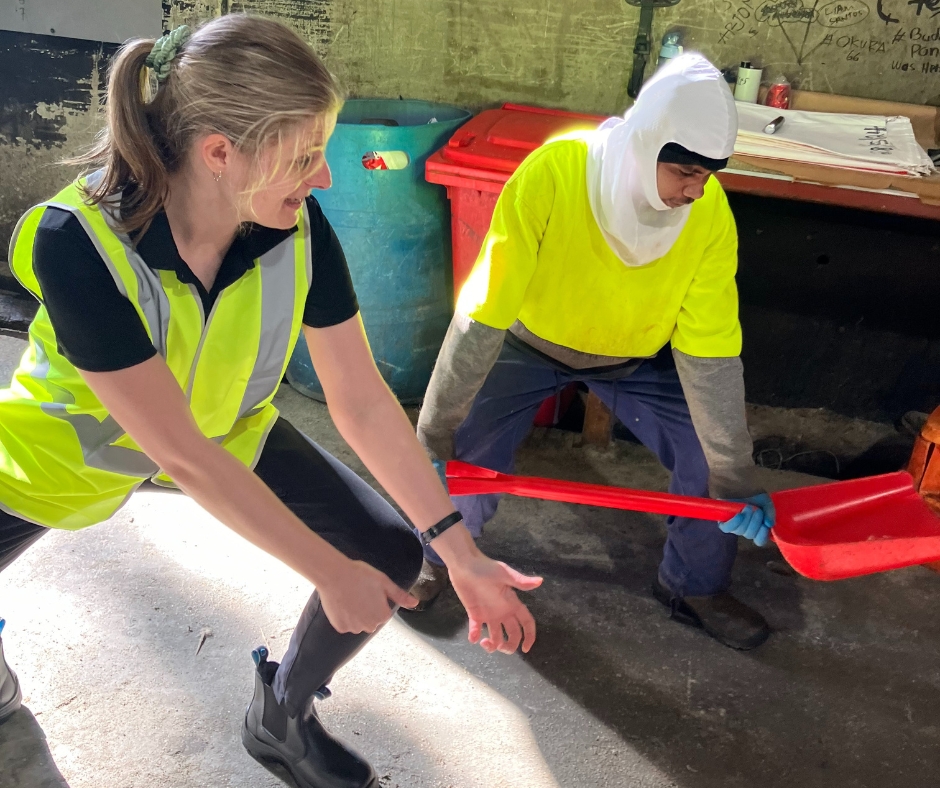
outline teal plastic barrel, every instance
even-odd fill
[[[443,187],[427,183],[423,175],[427,156],[442,146],[471,115],[458,107],[413,100],[347,100],[327,149],[327,158],[334,177],[330,190],[313,192],[344,248],[365,328],[378,369],[400,402],[414,404],[422,398],[451,316],[452,275],[449,206]],[[288,382],[301,393],[322,401],[324,396],[304,341],[299,341],[287,369]],[[403,152],[408,160],[403,169],[367,169],[362,158],[375,151]],[[387,157],[391,166],[405,162],[401,153]]]

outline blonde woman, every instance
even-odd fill
[[[400,407],[374,367],[341,247],[310,191],[330,187],[331,175],[323,154],[342,102],[339,87],[309,46],[287,28],[270,20],[232,15],[208,22],[192,35],[183,27],[157,41],[132,40],[117,54],[110,73],[107,127],[86,161],[95,170],[23,216],[14,234],[10,261],[15,274],[41,303],[26,352],[9,389],[0,393],[0,570],[50,528],[79,529],[111,517],[141,484],[177,487],[236,532],[308,578],[316,587],[279,665],[257,648],[255,688],[243,729],[243,742],[255,759],[283,764],[300,786],[359,788],[379,785],[370,764],[323,729],[314,706],[333,676],[391,616],[395,606],[416,604],[407,592],[421,569],[422,545],[392,507],[353,473],[285,421],[271,403],[301,327],[338,430],[444,561],[470,619],[470,639],[490,651],[529,650],[535,638],[534,620],[514,592],[541,583],[483,555],[474,545]],[[19,684],[0,653],[0,718],[19,706]]]

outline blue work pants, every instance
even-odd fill
[[[672,474],[669,492],[693,496],[708,496],[708,467],[695,431],[669,347],[625,377],[609,381],[589,374],[561,372],[549,363],[506,343],[474,402],[468,416],[455,433],[455,459],[506,473],[514,472],[514,454],[527,435],[541,403],[571,382],[584,382]],[[715,522],[672,516],[666,520],[668,532],[659,579],[678,596],[706,596],[726,591],[736,553],[737,537],[722,533]],[[474,538],[481,536],[484,524],[494,516],[500,496],[496,495],[454,496],[453,501]],[[424,548],[427,559],[442,563],[431,548]]]

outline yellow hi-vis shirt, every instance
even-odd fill
[[[478,259],[458,299],[457,312],[495,329],[507,329],[518,319],[530,331],[544,340],[588,354],[633,358],[654,356],[667,342],[684,354],[701,357],[732,357],[741,354],[741,337],[735,276],[737,264],[737,233],[724,191],[715,178],[708,179],[703,196],[692,207],[686,224],[669,253],[645,266],[628,268],[609,248],[591,211],[586,181],[587,143],[585,135],[572,135],[546,144],[527,157],[502,190]]]

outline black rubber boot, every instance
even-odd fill
[[[268,650],[263,646],[251,652],[256,664],[254,695],[248,708],[242,734],[242,742],[250,755],[268,768],[279,767],[287,771],[300,788],[378,788],[377,776],[370,764],[357,753],[327,731],[317,716],[315,700],[329,697],[329,690],[325,688],[312,696],[302,710],[292,717],[276,699],[271,684],[278,667],[278,662],[268,661]]]
[[[334,674],[357,654],[376,633],[339,633],[332,626],[322,606],[318,592],[314,591],[307,603],[295,628],[277,674],[271,682],[275,695],[285,707],[289,715],[294,716],[304,708],[312,695],[329,685]]]
[[[21,691],[16,674],[10,669],[5,660],[3,649],[2,638],[0,638],[0,724],[21,707]],[[6,621],[0,618],[0,632],[1,634]]]
[[[653,583],[652,591],[655,598],[671,609],[671,617],[675,620],[694,627],[701,628],[709,635],[724,645],[739,650],[748,650],[758,647],[767,640],[770,634],[770,627],[762,615],[726,592],[710,596],[692,597],[678,597],[658,579]]]

